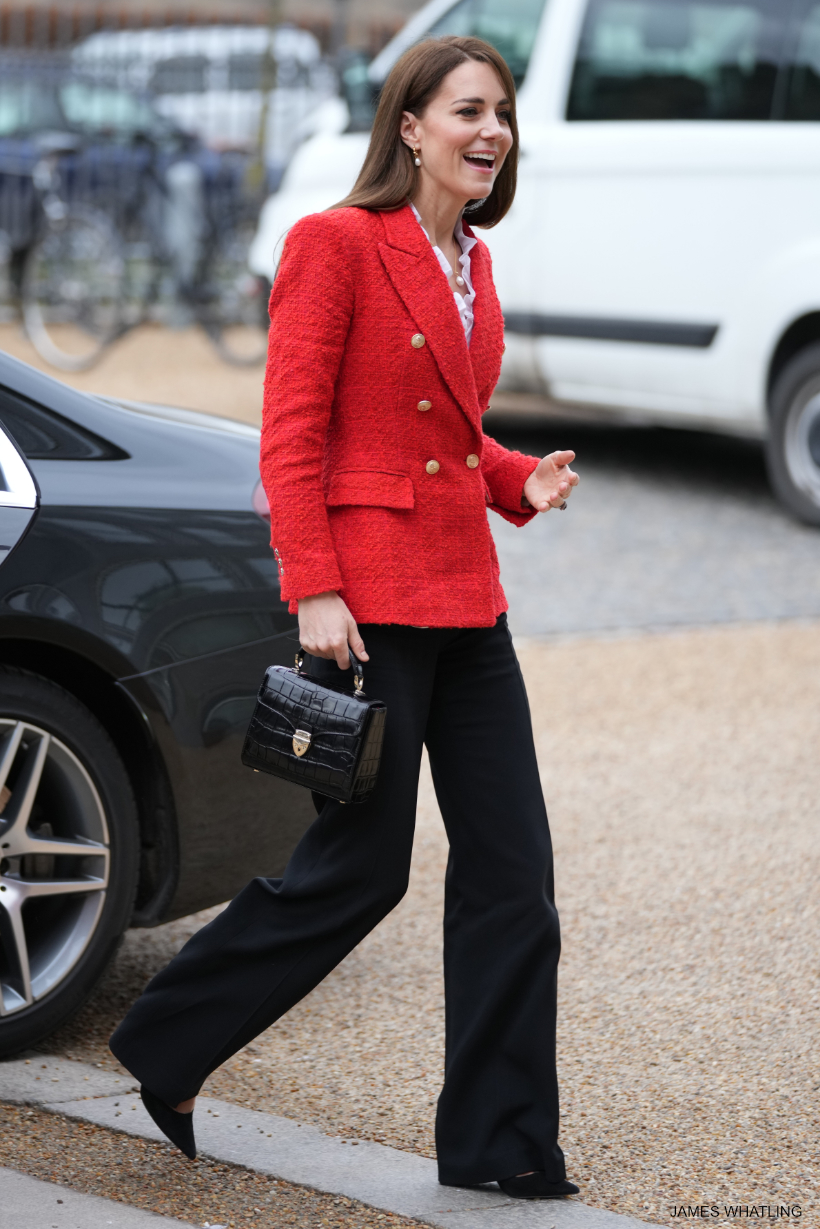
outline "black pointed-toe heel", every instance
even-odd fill
[[[150,1117],[171,1142],[191,1160],[195,1160],[197,1155],[193,1124],[193,1112],[181,1113],[173,1109],[144,1086],[140,1090],[141,1099]]]
[[[498,1180],[498,1184],[503,1193],[510,1197],[525,1199],[555,1199],[579,1193],[579,1187],[566,1179],[555,1182],[548,1181],[543,1171]]]

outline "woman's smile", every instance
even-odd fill
[[[486,149],[468,151],[463,155],[463,159],[470,166],[482,173],[492,175],[494,172],[497,155],[495,151]]]

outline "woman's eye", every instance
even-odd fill
[[[506,110],[497,113],[499,119],[507,124],[511,124],[511,112]]]
[[[460,110],[458,114],[471,118],[475,116],[477,112],[476,108],[472,107],[468,107]]]

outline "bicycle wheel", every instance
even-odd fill
[[[248,252],[254,233],[254,225],[249,223],[219,236],[206,263],[199,295],[199,320],[222,358],[233,365],[246,366],[261,364],[266,358],[269,325],[268,308],[270,285],[266,278],[253,273],[248,266]]]
[[[84,371],[95,363],[104,349],[120,333],[124,270],[124,261],[118,236],[105,217],[92,211],[74,208],[63,219],[50,221],[29,252],[24,269],[22,301],[24,327],[39,356],[63,371]]]

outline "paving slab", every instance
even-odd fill
[[[62,1186],[38,1180],[5,1168],[0,1168],[0,1204],[4,1225],[14,1229],[132,1229],[161,1229],[172,1226],[176,1229],[180,1229],[184,1222],[163,1217],[95,1196],[82,1194]]]
[[[139,1087],[130,1077],[118,1075],[94,1066],[41,1054],[32,1051],[14,1059],[0,1062],[0,1100],[20,1104],[45,1105],[91,1097],[107,1096]]]
[[[448,1229],[469,1229],[484,1222],[496,1229],[623,1229],[646,1223],[570,1201],[520,1203],[509,1199],[493,1187],[466,1189],[439,1186],[435,1161],[369,1141],[349,1142],[340,1137],[329,1137],[312,1126],[208,1097],[199,1098],[194,1122],[199,1153],[324,1192],[340,1194],[371,1206]],[[101,1126],[156,1140],[165,1139],[135,1095],[70,1102],[45,1107]]]
[[[415,1219],[442,1229],[473,1229],[484,1224],[493,1229],[637,1229],[647,1222],[584,1205],[576,1200],[529,1202],[508,1199],[494,1186],[466,1189],[441,1187],[435,1161],[374,1142],[327,1136],[312,1126],[276,1115],[250,1110],[234,1103],[200,1096],[195,1117],[198,1151],[203,1155],[327,1193],[342,1195],[373,1207]],[[144,1109],[133,1080],[81,1063],[34,1054],[0,1064],[0,1099],[37,1105],[56,1113],[135,1136],[162,1141],[166,1140]]]

